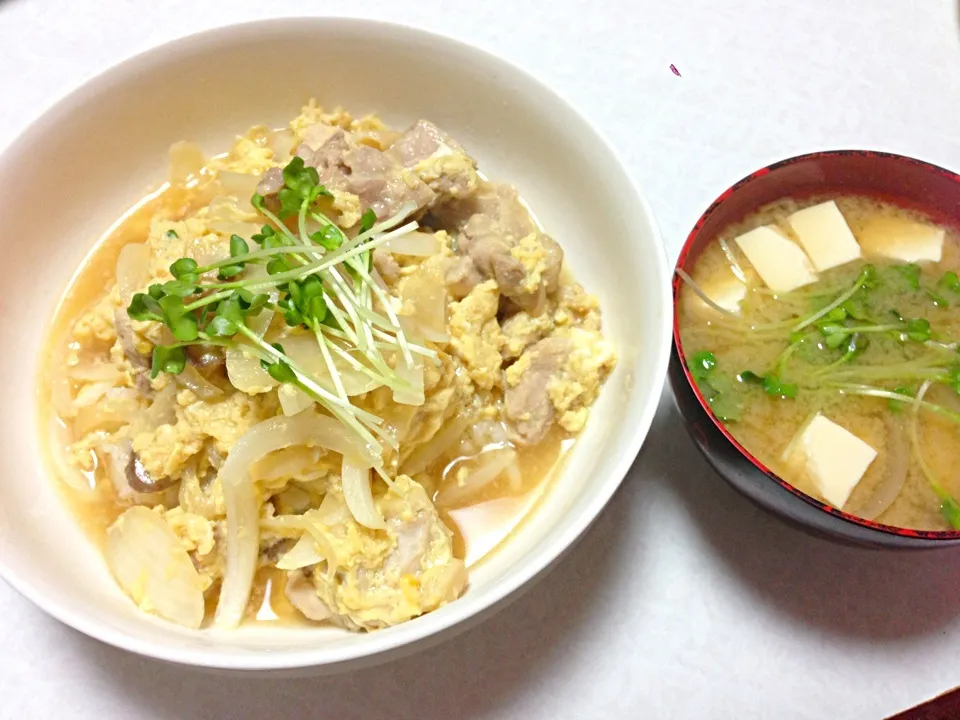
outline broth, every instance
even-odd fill
[[[872,254],[822,272],[817,281],[779,295],[766,288],[733,239],[763,225],[773,225],[795,242],[796,236],[786,218],[798,210],[830,200],[835,201],[857,241],[893,234],[906,223],[935,224],[919,213],[870,198],[854,196],[829,196],[800,201],[788,198],[768,205],[720,233],[701,253],[690,276],[708,296],[736,277],[735,261],[748,280],[738,318],[720,313],[700,299],[689,284],[683,287],[678,308],[678,323],[685,356],[694,365],[711,352],[717,364],[697,381],[731,434],[762,463],[806,494],[825,500],[815,480],[796,459],[794,442],[817,412],[853,434],[878,452],[841,509],[852,514],[892,526],[933,530],[951,530],[951,501],[960,495],[960,478],[956,474],[960,403],[955,339],[960,338],[960,286],[952,285],[950,273],[960,270],[960,234],[946,226],[941,261],[914,265]],[[799,329],[800,324],[851,290],[866,273],[872,279],[840,305],[835,322],[828,315]],[[923,400],[939,408],[932,412],[925,406],[915,414],[912,398],[925,389]],[[839,346],[831,347],[831,335],[841,339]],[[916,420],[916,443],[911,441]]]

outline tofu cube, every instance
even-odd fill
[[[788,459],[789,463],[805,472],[825,501],[834,507],[842,509],[853,490],[877,455],[876,450],[848,430],[818,413],[802,430]]]
[[[804,251],[778,229],[772,226],[761,226],[738,237],[734,240],[765,284],[774,292],[785,293],[816,281],[817,275]]]
[[[867,221],[859,234],[859,241],[864,252],[868,255],[880,256],[907,263],[940,262],[945,233],[942,228],[896,216],[879,216]]]
[[[711,275],[699,284],[702,291],[717,305],[731,313],[739,315],[741,310],[740,303],[746,297],[747,286],[735,276],[731,270],[727,270]],[[698,297],[694,296],[696,302],[700,308],[716,313],[715,309],[711,307]]]
[[[845,264],[861,257],[861,249],[840,210],[834,201],[829,201],[793,213],[787,219],[790,226],[817,271],[821,272]]]

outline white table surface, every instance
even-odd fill
[[[53,620],[0,583],[0,716],[7,718],[425,718],[879,718],[960,683],[960,553],[900,555],[848,549],[806,536],[759,511],[725,486],[700,458],[682,430],[668,394],[646,447],[612,504],[573,552],[532,590],[475,630],[408,659],[349,675],[307,680],[262,681],[213,677],[140,659],[92,641]],[[0,145],[4,146],[44,108],[84,79],[149,46],[211,26],[272,15],[354,14],[415,24],[479,44],[530,70],[578,105],[613,140],[652,201],[672,259],[699,213],[729,183],[773,159],[817,148],[855,146],[890,149],[960,168],[960,27],[955,0],[629,0],[583,3],[576,0],[355,2],[255,1],[12,0],[0,3]]]

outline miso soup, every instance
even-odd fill
[[[700,255],[683,288],[678,308],[681,342],[695,382],[718,419],[754,457],[804,493],[861,518],[899,527],[932,530],[960,529],[960,478],[955,471],[960,451],[960,237],[955,230],[909,209],[867,197],[838,195],[800,200],[785,198],[764,207],[718,234]]]

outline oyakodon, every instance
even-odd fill
[[[170,182],[143,202],[86,264],[65,298],[54,324],[49,382],[59,474],[74,488],[74,505],[104,544],[107,561],[120,586],[142,609],[189,627],[200,627],[212,607],[216,626],[233,628],[246,618],[295,616],[368,631],[402,622],[458,598],[467,583],[466,568],[504,539],[530,509],[566,443],[579,432],[615,360],[615,350],[602,338],[599,305],[563,269],[563,251],[538,225],[513,188],[485,180],[464,148],[433,124],[422,119],[400,134],[373,117],[356,119],[340,109],[328,114],[312,102],[284,129],[253,128],[225,155],[209,158],[187,142],[173,146]],[[477,522],[467,511],[499,503],[496,520]]]

